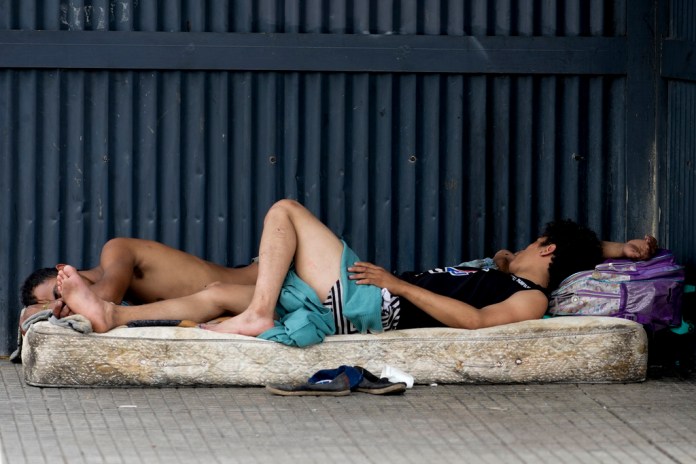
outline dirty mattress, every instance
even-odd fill
[[[305,381],[314,371],[344,365],[359,365],[378,373],[386,364],[412,374],[418,384],[566,382],[632,382],[645,380],[647,365],[647,337],[642,326],[634,322],[616,318],[587,316],[535,320],[476,330],[441,328],[414,329],[366,335],[337,335],[328,337],[324,343],[306,348],[296,348],[247,336],[220,334],[196,328],[164,327],[117,328],[106,333],[86,335],[45,322],[34,324],[25,337],[22,355],[25,382],[37,386],[192,386],[196,385],[233,386],[259,386],[269,383]]]

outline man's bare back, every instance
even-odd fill
[[[119,279],[118,272],[122,272],[123,277],[130,274],[123,299],[127,301],[136,301],[140,303],[147,303],[190,295],[215,282],[222,282],[238,284],[253,285],[256,280],[257,268],[255,264],[240,268],[229,268],[207,261],[195,256],[154,241],[131,238],[118,238],[110,241],[104,246],[99,266],[85,271],[80,271],[81,276],[92,282],[92,289],[96,294],[113,292],[116,285],[123,285],[122,281],[115,283],[111,279]],[[113,299],[103,298],[108,301],[120,302],[117,294]]]

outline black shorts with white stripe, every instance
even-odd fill
[[[353,334],[359,332],[349,320],[343,316],[343,307],[342,286],[340,280],[332,286],[326,299],[322,305],[332,311],[337,334]],[[395,330],[398,324],[400,313],[400,304],[399,297],[390,295],[389,292],[383,289],[382,294],[381,318],[383,331]]]

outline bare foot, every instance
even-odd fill
[[[200,327],[207,330],[224,333],[240,334],[250,336],[257,336],[265,331],[274,327],[274,322],[272,318],[267,318],[257,315],[251,310],[246,310],[241,314],[216,324],[201,324]]]
[[[98,333],[102,333],[107,331],[114,327],[113,318],[113,305],[101,299],[89,289],[74,267],[67,265],[58,272],[57,284],[61,293],[63,300],[73,312],[84,316],[91,322],[93,330]]]

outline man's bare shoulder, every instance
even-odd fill
[[[138,261],[143,260],[148,260],[154,257],[181,255],[188,255],[183,252],[156,241],[138,238],[120,237],[109,239],[102,249],[102,257],[109,256],[115,259],[120,256],[133,258]]]

